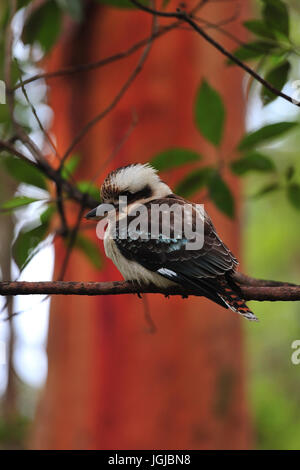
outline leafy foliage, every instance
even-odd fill
[[[195,115],[196,125],[205,138],[217,147],[220,145],[223,136],[225,116],[225,109],[221,98],[217,91],[210,86],[206,80],[204,80],[201,85],[197,93],[195,104]]]
[[[209,184],[209,194],[211,199],[219,209],[232,219],[234,217],[235,207],[234,199],[230,189],[226,182],[224,180],[219,172],[215,172],[210,179]]]
[[[278,32],[282,34],[287,37],[289,36],[289,16],[287,7],[285,3],[281,0],[263,0],[264,5],[262,11],[264,20],[266,25],[272,30],[276,33]]]
[[[298,124],[294,122],[278,122],[278,123],[267,125],[261,128],[256,131],[246,134],[244,138],[240,141],[239,146],[239,150],[247,150],[270,141],[271,140],[279,137],[293,128]]]
[[[237,175],[241,176],[246,174],[251,171],[268,172],[272,172],[275,170],[275,166],[272,160],[268,157],[256,151],[251,152],[247,153],[239,159],[232,162],[231,167],[232,171]]]
[[[13,198],[0,205],[0,209],[2,210],[11,211],[21,207],[25,206],[34,202],[38,201],[38,199],[28,197],[24,196],[19,196],[14,198]]]
[[[172,148],[174,149],[169,149],[162,152],[157,155],[150,161],[151,165],[159,171],[163,171],[167,170],[184,165],[188,163],[191,163],[202,160],[202,156],[199,154],[197,152],[182,148]]]
[[[274,192],[280,189],[280,186],[278,182],[273,182],[271,183],[266,185],[261,188],[253,197],[255,199],[259,198],[266,195]]]
[[[27,225],[21,229],[13,245],[12,251],[14,259],[16,263],[20,270],[23,270],[36,253],[39,245],[43,240],[47,234],[51,219],[53,214],[55,210],[53,207],[48,207],[41,215],[37,227],[36,225],[32,227],[32,223]]]
[[[281,91],[286,83],[287,82],[291,66],[286,59],[284,62],[276,66],[267,72],[265,79],[278,90]],[[268,104],[276,99],[277,95],[272,92],[268,89],[262,86],[261,97],[264,105]]]
[[[234,54],[242,60],[258,59],[262,57],[277,57],[275,61],[270,61],[265,73],[265,79],[277,89],[281,91],[289,77],[291,66],[284,54],[289,48],[289,38],[290,32],[287,6],[280,0],[262,0],[262,18],[245,21],[244,25],[256,38],[237,49]],[[220,210],[230,217],[234,217],[234,199],[218,165],[204,165],[199,168],[198,164],[206,158],[196,151],[180,147],[165,149],[151,159],[151,163],[158,171],[168,171],[188,164],[194,166],[177,185],[174,191],[185,197],[191,197],[201,190],[206,190],[210,198]],[[25,26],[22,38],[28,45],[38,42],[45,52],[49,51],[59,37],[61,27],[62,15],[66,13],[79,22],[83,16],[83,3],[79,0],[48,0],[34,11]],[[275,124],[267,125],[244,136],[238,145],[239,157],[230,164],[231,170],[238,176],[244,176],[254,172],[275,176],[276,168],[272,159],[256,148],[278,139],[298,124],[294,122],[280,122]],[[225,106],[219,93],[204,78],[200,85],[195,98],[194,113],[196,126],[202,136],[217,149],[221,146],[225,123]],[[35,250],[47,233],[51,217],[56,210],[54,205],[42,218],[39,226],[34,228],[27,227],[20,232],[14,246],[14,255],[19,267],[26,265],[31,253]],[[1,160],[6,171],[18,181],[46,190],[48,185],[44,174],[32,166],[16,157],[6,156]],[[78,236],[75,247],[82,250],[91,261],[100,266],[100,261],[97,257],[98,250],[88,238]],[[298,183],[294,179],[294,171],[290,171],[290,175],[286,177],[287,184],[286,189],[288,199],[294,207],[298,207]],[[36,201],[35,197],[19,196],[4,203],[1,208],[6,211],[11,211]],[[80,160],[78,155],[74,155],[65,163],[61,174],[64,179],[69,180],[73,177]],[[79,190],[99,201],[99,189],[90,181],[80,181],[75,184]],[[278,190],[281,186],[278,178],[266,184],[257,192],[256,197]],[[130,1],[121,0],[97,0],[98,2],[115,7],[128,8],[134,7]],[[263,104],[268,104],[275,99],[276,95],[262,87],[261,94]],[[25,0],[19,0],[18,8],[26,6],[29,2]],[[168,2],[164,2],[163,7],[167,6]],[[24,249],[19,248],[24,243]]]
[[[262,20],[256,19],[252,20],[249,20],[244,22],[244,26],[250,31],[255,34],[255,35],[274,40],[275,39],[275,35],[271,28]]]
[[[200,169],[195,170],[190,173],[179,183],[175,189],[175,192],[182,196],[187,198],[191,196],[201,189],[207,186],[214,171],[213,167],[204,167]]]
[[[23,160],[19,158],[11,156],[1,158],[1,161],[6,170],[15,180],[38,187],[42,189],[47,189],[46,179],[43,173],[35,167]]]
[[[261,276],[266,275],[265,269],[272,269],[282,256],[282,267],[291,264],[290,259],[295,258],[295,270],[297,274],[297,255],[289,251],[291,245],[297,246],[298,232],[298,212],[300,208],[300,189],[298,155],[292,160],[287,151],[281,159],[276,158],[276,148],[281,146],[281,138],[290,137],[288,131],[297,130],[298,122],[281,122],[265,126],[244,136],[234,151],[234,161],[229,164],[231,155],[220,155],[225,122],[225,108],[220,95],[205,79],[200,86],[195,100],[194,113],[197,128],[203,137],[214,146],[216,161],[208,161],[207,156],[181,147],[168,149],[153,157],[152,164],[160,171],[168,171],[189,164],[188,171],[183,179],[178,182],[175,191],[185,197],[195,196],[197,192],[203,191],[223,213],[230,217],[234,216],[234,199],[224,177],[228,165],[236,176],[245,178],[249,183],[250,194],[254,194],[249,205],[255,213],[260,213],[255,231],[257,238],[253,244],[257,252],[250,270],[254,273],[261,265]],[[249,42],[237,48],[234,55],[244,61],[254,61],[253,68],[278,90],[282,90],[284,86],[293,77],[292,64],[298,64],[297,45],[292,33],[293,17],[289,18],[288,1],[276,0],[261,0],[261,18],[246,21],[244,25],[252,36]],[[257,434],[262,447],[280,446],[283,437],[285,446],[291,445],[286,436],[293,440],[295,447],[300,443],[297,439],[299,406],[291,406],[291,397],[295,384],[290,382],[284,402],[282,391],[270,384],[261,380],[271,369],[270,364],[264,369],[263,357],[268,361],[268,354],[259,354],[260,381],[257,387],[256,420],[259,427]],[[41,5],[29,19],[21,36],[27,45],[38,44],[47,54],[60,37],[63,15],[67,14],[77,21],[84,19],[84,2],[80,0],[48,0]],[[13,245],[13,256],[20,269],[24,268],[41,246],[51,227],[52,216],[57,212],[57,205],[47,206],[36,225],[28,224],[18,233]],[[0,160],[2,168],[19,183],[23,183],[45,190],[53,190],[42,172],[20,159],[6,154]],[[98,244],[79,233],[74,247],[83,253],[96,269],[100,269],[102,265]],[[263,306],[273,314],[266,315],[261,324],[267,325],[260,341],[265,345],[276,327],[282,335],[282,322],[273,320],[276,304]],[[4,36],[1,32],[5,30],[9,14],[9,0],[1,3],[0,14],[0,77],[3,77],[4,61]],[[7,105],[0,105],[0,134],[10,139],[14,138]],[[10,439],[19,444],[21,438],[18,433],[27,427],[21,422],[16,422],[15,427],[7,429],[0,421],[0,440]],[[1,210],[10,212],[36,201],[36,197],[18,196],[2,204]],[[79,163],[79,156],[71,156],[62,171],[62,177],[70,181],[74,176]],[[99,201],[99,189],[88,181],[78,181],[77,188]],[[134,8],[130,0],[96,0],[102,4],[123,8]],[[262,86],[260,93],[261,102],[266,105],[274,101],[277,96]],[[274,199],[279,217],[273,217],[269,221],[268,235],[265,236],[266,222]],[[282,217],[289,208],[287,202],[291,206],[292,222],[287,229]],[[287,340],[287,345],[299,325],[298,311],[296,316]],[[271,359],[276,366],[276,380],[280,367],[278,357],[273,357],[274,349],[272,337]],[[19,73],[14,61],[12,67],[12,83],[16,82]],[[285,385],[287,376],[286,353],[285,349],[282,353]],[[26,7],[31,0],[18,0],[17,9]],[[272,145],[272,154],[260,146]],[[290,135],[298,145],[296,132]],[[164,7],[169,3],[165,0],[159,3]],[[289,322],[285,322],[285,329],[292,320],[289,314]],[[24,70],[32,66],[29,60]],[[282,275],[282,271],[278,269],[278,276]],[[252,225],[249,233],[254,231]]]
[[[26,23],[23,32],[22,39],[25,44],[33,44],[34,42],[38,42],[46,53],[49,51],[56,41],[60,32],[61,28],[62,15],[61,10],[55,1],[48,0],[37,9],[34,12]]]
[[[74,155],[70,157],[68,161],[66,161],[62,169],[61,174],[64,179],[68,180],[75,172],[79,164],[80,160],[80,159],[79,155]]]
[[[265,56],[275,52],[276,47],[276,43],[271,43],[261,39],[254,41],[252,41],[237,48],[234,52],[234,56],[243,61],[253,60],[258,59]],[[234,63],[230,58],[227,63],[232,66]]]
[[[292,206],[298,210],[300,210],[300,184],[296,183],[292,183],[287,186],[287,195],[289,200],[292,205]]]
[[[83,193],[89,194],[91,196],[97,201],[100,201],[99,187],[98,189],[94,184],[89,181],[81,181],[77,183],[77,188]]]

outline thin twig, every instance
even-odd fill
[[[34,167],[39,168],[39,166],[36,162],[29,159],[20,151],[12,144],[8,141],[6,141],[0,140],[0,152],[3,151],[5,151],[20,158],[22,160]]]
[[[192,26],[193,29],[216,49],[233,62],[256,79],[260,83],[269,90],[277,96],[282,98],[300,108],[300,102],[295,100],[295,99],[279,90],[266,80],[262,77],[254,70],[225,48],[213,38],[196,23],[188,13],[183,10],[179,10],[175,12],[164,12],[155,10],[140,3],[136,0],[130,0],[134,5],[138,7],[142,10],[153,15],[157,15],[163,17],[172,18],[176,18],[184,21],[188,24]]]
[[[146,294],[142,296],[143,305],[144,309],[144,317],[148,326],[148,327],[147,331],[151,334],[155,334],[157,330],[157,328],[152,318],[150,311],[149,303],[147,298]]]
[[[130,124],[127,130],[124,135],[121,139],[113,149],[111,153],[108,157],[100,167],[99,169],[93,177],[90,182],[90,184],[94,183],[105,168],[112,162],[123,146],[125,142],[126,142],[136,126],[138,122],[138,118],[135,110],[133,110],[132,115],[132,119]]]
[[[178,20],[170,25],[163,27],[158,31],[154,34],[151,34],[150,36],[143,39],[124,51],[120,52],[108,57],[94,62],[67,67],[51,72],[40,73],[32,76],[22,82],[24,85],[28,84],[40,79],[46,79],[46,80],[59,77],[71,75],[77,73],[83,72],[87,72],[95,69],[100,68],[115,62],[126,58],[133,54],[146,45],[150,40],[154,40],[164,35],[170,31],[176,28],[180,23]],[[21,87],[21,83],[17,83],[12,90],[14,91]]]
[[[63,191],[67,194],[69,198],[81,204],[85,199],[85,206],[88,208],[94,208],[99,202],[89,195],[79,190],[76,186],[72,184],[67,180],[63,178],[59,171],[51,167],[46,161],[38,162],[33,161],[27,158],[22,152],[17,149],[9,142],[0,140],[0,150],[8,152],[18,157],[24,161],[40,170],[53,182],[61,187]]]
[[[81,220],[85,209],[85,208],[84,200],[78,213],[77,220],[74,227],[71,232],[68,240],[67,251],[60,270],[60,273],[57,280],[62,281],[65,275],[72,251],[76,242]]]
[[[66,67],[55,71],[36,74],[23,81],[23,84],[26,85],[40,79],[49,79],[76,74],[74,73],[86,72],[103,67],[112,63],[126,58],[138,51],[140,49],[148,44],[150,40],[153,41],[178,27],[183,21],[177,21],[167,26],[163,26],[153,34],[139,41],[129,48],[113,55],[97,61],[86,64],[83,64]],[[208,0],[202,0],[191,10],[191,14],[195,13],[206,4]],[[21,87],[21,83],[17,83],[12,89],[12,92]]]
[[[56,189],[57,201],[56,199],[57,209],[60,217],[61,225],[60,233],[62,237],[66,237],[68,234],[69,230],[67,221],[65,213],[64,203],[63,200],[62,189],[60,185],[56,183]]]
[[[43,134],[45,138],[54,152],[55,156],[60,160],[61,160],[61,158],[58,152],[57,148],[52,139],[48,133],[45,129],[38,115],[35,107],[31,101],[30,100],[24,84],[22,80],[22,73],[18,62],[15,58],[15,61],[18,67],[19,73],[19,77],[23,94],[35,118],[40,130]]]
[[[137,65],[114,98],[108,106],[102,111],[87,123],[79,132],[75,137],[63,156],[61,162],[61,166],[66,159],[71,153],[82,138],[86,135],[88,131],[98,123],[110,112],[114,109],[141,71],[150,51],[152,43],[152,37],[156,30],[156,21],[154,15],[154,19],[152,29],[152,33],[144,50],[139,60]]]

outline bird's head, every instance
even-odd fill
[[[126,197],[128,206],[137,202],[142,204],[153,199],[162,198],[172,193],[171,189],[163,182],[162,182],[155,169],[151,165],[138,163],[122,167],[109,173],[102,184],[100,193],[102,204],[112,204],[113,206],[118,207],[120,197]],[[100,219],[96,214],[100,212],[98,207],[89,212],[85,217],[88,219]]]

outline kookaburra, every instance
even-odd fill
[[[240,314],[250,320],[257,320],[255,316],[249,309],[241,297],[241,293],[232,276],[238,264],[237,260],[218,236],[210,218],[203,209],[201,215],[202,219],[203,243],[199,249],[189,249],[188,241],[182,227],[182,233],[174,235],[174,227],[176,220],[176,216],[170,217],[170,236],[163,234],[161,216],[159,219],[156,236],[152,238],[150,230],[153,205],[159,206],[163,204],[165,209],[175,204],[182,209],[188,205],[192,208],[192,212],[186,218],[192,229],[195,225],[195,217],[200,214],[196,204],[192,203],[173,193],[169,186],[162,181],[154,168],[147,164],[131,164],[111,172],[104,181],[101,188],[101,204],[86,215],[86,219],[104,219],[103,210],[106,212],[105,219],[107,223],[104,236],[104,246],[106,255],[111,259],[126,280],[142,284],[153,284],[161,288],[166,288],[175,283],[194,291],[196,295],[204,296],[222,306]],[[143,213],[147,218],[147,222],[141,229],[141,223],[133,235],[130,229],[130,223],[137,215],[141,206],[145,209]],[[123,207],[118,203],[122,197],[127,201],[127,205]],[[125,217],[128,225],[121,224]],[[107,207],[114,209],[110,211]]]

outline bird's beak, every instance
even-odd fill
[[[96,220],[98,221],[106,218],[112,207],[106,204],[100,204],[100,205],[88,212],[84,217],[89,220]]]
[[[97,207],[93,209],[86,214],[85,215],[84,217],[87,219],[93,219],[97,218]]]
[[[107,215],[107,213],[104,215],[102,215],[103,213],[100,208],[101,205],[100,205],[88,212],[84,217],[89,220],[91,219],[99,221],[100,220],[104,219]]]

